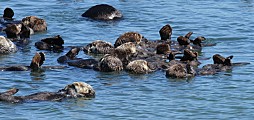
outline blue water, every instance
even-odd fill
[[[0,102],[0,119],[10,120],[13,119],[73,119],[133,119],[250,119],[254,118],[254,100],[253,96],[254,92],[253,82],[254,72],[254,44],[254,34],[253,30],[254,26],[254,0],[248,0],[148,0],[80,0],[0,0],[0,11],[3,11],[6,7],[10,7],[14,10],[16,19],[19,20],[27,16],[33,15],[45,19],[48,24],[48,31],[31,36],[31,43],[24,48],[20,49],[17,53],[0,56],[0,66],[22,64],[29,65],[33,56],[37,50],[33,44],[41,39],[57,35],[61,35],[65,41],[65,46],[80,45],[85,45],[95,40],[104,40],[113,43],[119,35],[129,31],[135,31],[140,33],[147,38],[151,40],[161,39],[158,32],[160,28],[166,24],[170,24],[173,29],[173,33],[172,40],[176,40],[177,36],[184,35],[190,31],[195,32],[191,37],[204,36],[208,39],[206,40],[218,44],[215,46],[203,48],[201,53],[202,57],[210,57],[215,54],[218,53],[224,56],[234,55],[233,62],[248,62],[251,64],[244,66],[236,67],[229,71],[207,76],[198,76],[192,79],[182,80],[166,78],[164,72],[160,71],[154,73],[143,75],[133,75],[123,71],[119,73],[104,73],[79,68],[69,67],[65,69],[55,70],[49,70],[37,73],[32,73],[27,71],[17,72],[1,72],[0,81],[0,91],[4,91],[13,87],[21,89],[16,95],[25,95],[43,91],[56,91],[75,81],[83,81],[93,86],[96,91],[96,97],[91,100],[69,100],[61,102],[38,102],[18,104]],[[81,17],[81,14],[91,6],[104,3],[109,4],[120,10],[124,14],[124,19],[116,22],[106,22],[89,20]],[[60,56],[68,52],[58,53],[44,51],[46,55],[45,65],[59,65],[56,60]],[[212,63],[211,59],[202,61],[201,67],[206,64]],[[87,58],[91,57],[81,52],[77,57]]]

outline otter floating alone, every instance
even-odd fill
[[[99,4],[101,5],[97,5],[93,6],[86,11],[86,12],[82,14],[82,17],[86,17],[99,20],[111,20],[119,18],[123,18],[121,17],[123,16],[121,12],[112,6],[105,4]]]
[[[31,101],[61,101],[68,98],[94,98],[95,96],[95,92],[93,88],[89,84],[82,82],[75,82],[71,84],[66,86],[65,88],[60,90],[57,92],[43,92],[35,93],[30,95],[22,96],[12,96],[15,94],[19,91],[19,89],[13,88],[7,91],[0,93],[0,101],[8,102],[13,103],[21,103]]]

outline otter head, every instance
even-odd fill
[[[191,51],[187,49],[184,50],[184,55],[181,60],[182,61],[189,61],[187,60],[191,61],[196,60],[198,56],[198,53],[196,52]]]
[[[3,18],[7,20],[12,20],[12,18],[14,15],[14,11],[10,8],[6,8],[4,11]]]
[[[95,92],[93,88],[89,84],[82,82],[75,82],[73,83],[68,85],[63,89],[58,92],[68,95],[67,96],[67,97],[71,97],[75,98],[80,97],[91,98],[95,97]]]

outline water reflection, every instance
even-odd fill
[[[31,80],[45,80],[46,77],[45,70],[41,70],[37,71],[31,71],[30,76],[31,76]]]

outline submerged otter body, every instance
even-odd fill
[[[121,12],[112,6],[105,4],[98,4],[100,5],[96,5],[90,8],[84,13],[83,12],[82,17],[87,17],[92,19],[101,20],[111,20],[115,19],[122,18],[122,16],[123,16]]]
[[[68,98],[80,98],[78,97],[87,98],[91,98],[95,97],[95,92],[93,88],[89,84],[82,82],[75,82],[71,84],[66,86],[65,88],[60,90],[57,92],[43,92],[35,93],[30,95],[22,96],[12,96],[15,94],[20,90],[15,88],[9,90],[5,92],[0,93],[0,101],[3,101],[13,103],[21,103],[29,101],[61,101]]]

